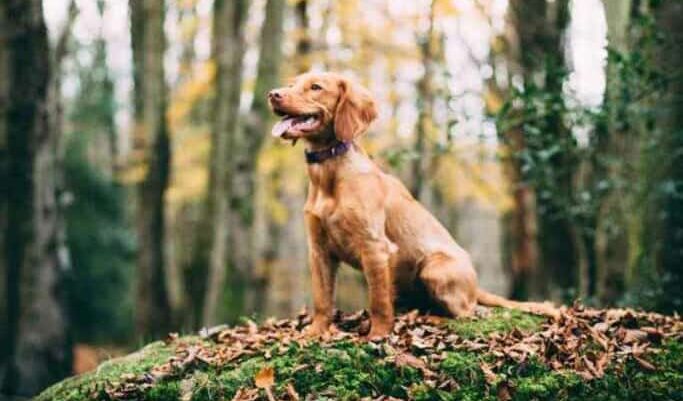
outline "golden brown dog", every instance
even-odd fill
[[[296,77],[289,86],[273,90],[268,95],[272,110],[283,118],[271,131],[274,136],[294,141],[301,139],[307,143],[308,174],[310,179],[305,211],[314,306],[313,322],[307,329],[310,335],[320,335],[330,329],[333,309],[335,277],[340,260],[363,270],[369,289],[371,325],[370,338],[385,336],[392,331],[394,316],[394,299],[405,294],[415,294],[418,288],[423,288],[425,294],[453,316],[470,316],[478,302],[485,305],[512,308],[555,316],[558,312],[552,305],[545,303],[517,302],[505,299],[478,288],[477,276],[467,252],[456,243],[449,233],[406,189],[399,180],[383,172],[364,152],[355,141],[377,116],[376,106],[368,90],[335,73],[308,73]]]

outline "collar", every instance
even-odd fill
[[[312,164],[321,163],[329,159],[345,154],[349,150],[351,146],[349,142],[338,141],[332,146],[326,149],[314,151],[305,150],[305,155],[307,164]]]

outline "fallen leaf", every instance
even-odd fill
[[[395,356],[394,363],[400,367],[407,366],[419,369],[426,368],[426,363],[422,360],[409,353],[402,353]]]
[[[256,387],[264,390],[265,391],[269,401],[275,401],[271,388],[275,382],[275,373],[273,368],[269,366],[264,367],[255,375],[254,380]]]
[[[264,366],[260,371],[255,374],[254,380],[256,387],[261,388],[269,388],[273,386],[275,382],[275,373],[273,368],[269,366]]]
[[[174,332],[173,333],[169,333],[164,340],[164,342],[167,346],[168,345],[172,343],[176,340],[177,340],[179,336],[178,333]]]
[[[291,383],[288,383],[286,387],[287,394],[289,395],[290,399],[294,401],[298,401],[300,400],[300,396]]]
[[[498,378],[491,368],[487,363],[481,363],[480,367],[484,375],[486,382],[490,385],[496,382]]]
[[[510,401],[512,398],[511,392],[509,386],[505,381],[498,386],[497,392],[497,396],[499,401]]]
[[[652,364],[638,355],[633,354],[633,358],[639,363],[639,365],[647,370],[654,371],[656,370],[656,367]]]

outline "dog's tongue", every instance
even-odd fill
[[[285,117],[273,126],[271,133],[273,137],[281,137],[285,133],[291,128],[293,123],[294,123],[295,117]]]

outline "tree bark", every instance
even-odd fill
[[[434,94],[433,81],[435,57],[434,16],[435,0],[430,3],[428,18],[428,27],[420,42],[420,51],[424,73],[417,85],[418,97],[418,118],[416,130],[416,138],[414,148],[416,155],[412,163],[412,185],[411,192],[415,198],[424,202],[429,188],[426,178],[429,174],[429,169],[433,156],[431,150],[434,138],[431,134],[433,130],[433,112]]]
[[[311,58],[312,46],[313,43],[310,34],[308,12],[308,0],[297,0],[295,4],[295,16],[297,29],[296,48],[296,53],[297,57],[296,64],[296,69],[298,74],[306,72],[311,69],[312,62]]]
[[[233,171],[232,159],[235,155],[235,142],[239,128],[239,107],[242,78],[242,61],[245,49],[244,28],[248,4],[245,0],[216,0],[214,4],[213,57],[217,67],[214,105],[208,201],[208,225],[211,235],[208,256],[208,276],[206,296],[203,307],[203,325],[213,325],[223,317],[223,311],[218,304],[224,300],[225,285],[228,269],[233,273],[231,279],[235,279],[230,296],[230,309],[238,313],[242,310],[242,294],[243,286],[239,284],[239,273],[229,252],[230,236],[230,206]]]
[[[172,318],[165,273],[165,237],[166,233],[165,220],[165,204],[164,197],[169,181],[171,151],[165,116],[167,91],[163,66],[165,49],[164,18],[165,10],[163,0],[130,0],[130,5],[134,72],[135,136],[135,146],[142,159],[141,166],[144,175],[138,186],[137,219],[138,227],[138,258],[136,300],[136,326],[139,336],[158,337],[167,333]]]
[[[0,318],[0,344],[8,344],[8,327],[6,319],[7,313],[7,278],[6,241],[8,214],[8,200],[6,195],[9,190],[8,179],[9,155],[7,131],[7,117],[9,106],[9,68],[8,33],[5,17],[4,3],[0,3]],[[0,347],[0,387],[4,376],[8,349],[4,345]]]
[[[2,44],[5,48],[8,64],[7,82],[8,98],[5,123],[6,149],[4,164],[7,173],[6,226],[11,235],[4,238],[7,293],[7,340],[4,344],[8,362],[2,385],[2,393],[29,397],[49,384],[62,378],[70,372],[70,355],[66,317],[62,298],[61,279],[65,267],[59,253],[61,248],[59,236],[61,220],[57,192],[59,166],[57,153],[59,138],[48,112],[51,108],[50,102],[51,66],[47,32],[43,18],[42,2],[38,0],[15,0],[3,3],[5,39]]]
[[[661,266],[659,266],[659,275],[662,279],[662,296],[658,308],[666,313],[681,312],[683,308],[683,297],[680,292],[683,287],[683,275],[681,267],[683,263],[683,198],[680,191],[683,186],[683,78],[680,73],[683,63],[683,3],[670,1],[662,3],[656,13],[657,22],[660,24],[667,36],[667,45],[660,50],[659,61],[670,76],[670,82],[667,88],[668,95],[665,99],[664,115],[661,124],[665,137],[661,149],[674,155],[664,176],[660,178],[662,185],[675,185],[677,190],[665,192],[661,203],[666,217],[662,225],[661,252]],[[655,207],[658,218],[660,209]],[[647,219],[643,224],[651,224]],[[656,252],[653,246],[651,252]]]
[[[624,291],[625,274],[629,263],[628,214],[638,214],[624,209],[629,196],[618,189],[613,189],[603,197],[596,218],[596,226],[594,243],[596,264],[596,295],[603,304],[613,304]],[[634,162],[638,157],[633,148],[627,145],[627,133],[619,129],[623,116],[618,108],[623,84],[620,79],[620,73],[617,67],[609,58],[606,72],[607,80],[606,97],[604,106],[607,110],[607,120],[606,131],[599,141],[601,154],[605,157],[625,158]],[[608,30],[608,45],[612,50],[623,54],[629,50],[628,28],[632,9],[632,0],[603,0]],[[611,182],[616,182],[624,173],[621,163],[613,163],[605,168],[599,165],[595,168],[595,174]],[[611,232],[611,227],[618,227],[616,232]]]
[[[246,274],[250,289],[247,294],[245,308],[247,313],[261,312],[265,306],[266,289],[268,284],[268,269],[260,260],[257,253],[255,226],[256,184],[257,177],[256,164],[263,144],[264,138],[268,138],[268,123],[272,121],[266,95],[269,90],[278,86],[280,79],[280,64],[282,56],[282,46],[285,0],[268,0],[266,4],[265,17],[261,30],[260,48],[253,102],[244,129],[235,141],[235,169],[232,189],[233,203],[233,249],[243,251],[235,254],[235,261]]]
[[[539,199],[535,189],[527,183],[527,175],[522,172],[520,162],[512,161],[508,167],[515,205],[510,220],[512,225],[513,283],[512,293],[514,298],[546,298],[549,291],[549,282],[567,275],[573,268],[572,249],[566,245],[571,243],[571,222],[565,218],[549,217],[555,213],[539,213]],[[568,1],[562,0],[551,3],[544,0],[513,0],[510,4],[510,14],[517,38],[515,57],[518,71],[527,83],[535,83],[548,92],[561,93],[563,76],[555,71],[545,73],[548,68],[563,68],[564,62],[561,38],[568,20]],[[514,128],[507,134],[511,152],[516,153],[529,148],[526,132]],[[571,134],[562,126],[559,116],[551,116],[547,123],[558,137]],[[556,177],[561,189],[567,197],[571,192],[571,176]],[[555,161],[558,165],[571,163],[560,155]],[[539,265],[542,260],[543,270]]]
[[[271,216],[265,224],[265,245],[263,251],[265,268],[269,270],[268,274],[272,274],[273,279],[269,283],[269,299],[261,301],[271,313],[289,314],[294,312],[305,303],[303,284],[306,276],[307,262],[305,247],[300,245],[305,243],[302,205],[305,200],[300,196],[305,190],[286,185],[288,172],[279,167],[266,175],[264,184],[258,187],[263,191],[261,200],[264,205],[266,196],[276,199],[283,213],[287,217],[286,221],[279,221]],[[294,5],[296,32],[295,38],[296,44],[291,70],[287,69],[287,73],[300,74],[310,70],[312,59],[312,45],[308,13],[308,0],[298,0]],[[286,295],[281,296],[285,292],[277,293],[277,288],[287,288]],[[290,164],[288,168],[296,168]],[[273,144],[274,147],[282,144]]]
[[[179,83],[182,83],[192,77],[192,71],[196,58],[195,45],[195,41],[198,31],[199,24],[197,6],[196,1],[178,3],[179,10],[178,15],[178,26],[181,27],[181,47],[179,59]]]
[[[539,248],[537,234],[538,223],[536,209],[536,197],[534,188],[526,183],[521,168],[521,164],[517,159],[516,155],[526,147],[524,135],[520,128],[514,128],[499,134],[507,145],[509,153],[504,160],[504,170],[508,179],[512,194],[513,206],[506,220],[509,252],[511,257],[511,286],[510,293],[512,298],[519,299],[528,299],[531,293],[531,277],[534,277],[539,269]],[[539,4],[525,8],[525,2],[521,0],[510,2],[509,18],[515,34],[510,38],[508,58],[512,65],[510,73],[530,76],[529,69],[533,64],[526,60],[532,50],[526,47],[537,29],[536,25],[542,22],[544,8],[538,9]],[[533,17],[528,16],[533,13]]]

